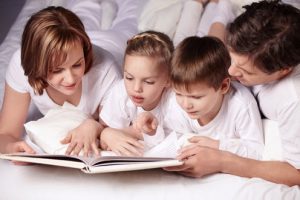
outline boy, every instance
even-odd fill
[[[244,85],[253,86],[253,91],[259,103],[262,114],[269,119],[277,121],[278,123],[281,140],[283,161],[261,161],[248,159],[226,152],[199,146],[197,150],[189,150],[183,151],[179,158],[182,159],[188,158],[191,154],[197,157],[198,168],[189,173],[192,176],[202,176],[213,173],[222,172],[245,177],[259,177],[276,183],[280,183],[290,185],[300,185],[300,124],[298,123],[300,116],[300,34],[300,11],[295,7],[275,1],[268,2],[262,1],[245,7],[246,11],[237,18],[230,26],[227,40],[232,58],[232,64],[229,69],[229,73]],[[168,170],[182,171],[184,174],[184,168],[174,168],[168,168]]]

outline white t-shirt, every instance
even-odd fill
[[[257,104],[252,94],[247,88],[236,82],[232,82],[232,87],[228,94],[225,95],[220,111],[214,119],[206,125],[202,126],[198,123],[197,119],[191,119],[188,115],[177,103],[175,97],[170,105],[172,105],[167,116],[167,125],[175,131],[183,134],[192,133],[212,138],[220,141],[219,149],[232,152],[241,156],[256,159],[261,159],[263,148],[263,134],[262,123]]]
[[[291,74],[279,81],[268,84],[256,86],[253,88],[253,92],[259,102],[259,106],[263,115],[267,118],[271,120],[277,121],[279,129],[280,139],[281,137],[282,155],[283,159],[295,167],[295,168],[300,169],[300,65],[298,65]]]
[[[110,127],[119,129],[127,127],[131,125],[132,121],[136,119],[137,115],[146,111],[141,107],[137,107],[130,99],[128,95],[124,84],[124,80],[120,80],[114,87],[109,95],[107,100],[103,106],[102,110],[100,114],[101,119]],[[171,94],[173,93],[169,90],[165,90],[163,94],[159,103],[154,109],[150,111],[159,121],[163,121],[166,114]]]
[[[102,105],[105,101],[110,88],[119,80],[120,80],[121,76],[119,72],[119,68],[114,60],[113,56],[111,54],[97,46],[93,46],[94,54],[94,61],[93,65],[88,73],[83,76],[82,85],[82,93],[81,97],[80,102],[77,106],[77,108],[88,114],[92,115],[97,113],[97,108]],[[24,71],[21,65],[21,60],[20,49],[16,51],[11,60],[6,74],[6,81],[9,86],[18,92],[23,93],[30,93],[31,98],[33,102],[37,107],[44,116],[50,109],[56,108],[61,106],[52,101],[45,89],[42,95],[36,95],[33,89],[29,84],[27,76],[24,75]]]

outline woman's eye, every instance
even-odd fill
[[[77,63],[79,64],[74,64],[73,67],[78,68],[76,67],[81,67],[81,63]]]
[[[53,74],[57,74],[62,72],[62,69],[56,69],[52,71]]]

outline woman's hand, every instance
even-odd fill
[[[14,153],[20,153],[22,152],[30,154],[35,154],[36,152],[24,141],[16,141],[18,142],[9,143],[7,146],[7,152]],[[30,165],[31,163],[22,162],[16,161],[12,161],[14,164],[19,165]]]
[[[111,150],[112,151],[118,155],[127,156],[141,156],[143,155],[144,145],[141,143],[136,139],[120,130],[111,128],[106,128],[102,131],[101,136],[101,146],[107,150]]]
[[[78,155],[83,149],[83,154],[84,156],[88,156],[94,153],[95,155],[99,155],[98,140],[98,139],[103,128],[103,126],[98,122],[93,119],[86,119],[85,121],[76,128],[70,131],[66,137],[61,141],[62,144],[66,144],[70,143],[66,151],[66,155]]]

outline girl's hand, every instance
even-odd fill
[[[143,154],[144,147],[142,143],[141,143],[136,139],[120,130],[115,129],[111,128],[106,128],[102,131],[101,136],[101,144],[105,149],[110,150],[117,154],[117,155],[128,156],[142,156]]]
[[[144,112],[140,114],[139,114],[137,118],[133,123],[133,128],[134,128],[141,132],[141,133],[145,133],[149,135],[153,135],[157,132],[156,131],[158,125],[158,121],[154,115],[150,112]]]
[[[103,126],[99,123],[93,119],[86,119],[85,121],[76,128],[70,131],[67,135],[61,142],[62,144],[66,144],[70,143],[65,153],[67,155],[78,155],[83,149],[83,154],[84,156],[88,156],[92,154],[93,152],[97,157],[99,154],[98,146],[97,142],[97,138],[99,138],[100,133],[103,128]]]

